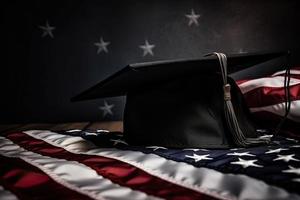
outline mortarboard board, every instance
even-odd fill
[[[208,56],[201,59],[181,60],[172,60],[133,64],[127,66],[121,70],[87,90],[71,99],[73,101],[79,101],[92,99],[126,95],[126,102],[124,114],[124,136],[129,144],[136,145],[156,145],[169,147],[222,148],[233,146],[246,146],[266,143],[266,141],[257,138],[255,126],[252,122],[249,111],[246,106],[241,92],[233,79],[228,76],[228,73],[232,73],[266,61],[286,55],[286,52],[251,54],[232,55],[227,58],[225,54],[219,53],[213,53]]]

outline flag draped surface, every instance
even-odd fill
[[[97,131],[86,131],[76,130],[52,132],[45,130],[33,130],[6,134],[0,137],[0,199],[133,199],[281,199],[300,199],[299,191],[300,181],[300,143],[294,139],[279,137],[272,137],[272,143],[268,146],[220,150],[202,149],[172,149],[156,146],[141,147],[128,145],[122,138],[122,134]],[[271,137],[269,134],[261,137]]]
[[[300,108],[299,104],[300,96],[299,68],[295,67],[291,71],[290,91],[291,97],[291,109],[282,132],[291,137],[272,136],[265,130],[260,130],[261,136],[271,138],[272,142],[268,145],[248,148],[220,149],[174,149],[158,146],[132,146],[127,144],[122,133],[99,130],[79,130],[75,129],[66,131],[32,130],[2,134],[0,138],[0,200],[25,199],[125,199],[131,200],[156,199],[203,199],[207,200],[216,199],[288,199],[300,199],[300,153],[299,130]],[[284,84],[284,71],[266,77],[257,79],[238,81],[239,86],[245,97],[246,102],[256,119],[270,126],[278,124],[285,111]]]

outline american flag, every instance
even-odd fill
[[[159,146],[151,146],[141,147],[128,145],[120,133],[110,133],[102,130],[92,131],[73,130],[53,132],[42,130],[27,131],[10,133],[0,137],[0,199],[131,199],[245,199],[300,199],[299,189],[300,185],[300,143],[295,139],[280,137],[272,137],[272,143],[268,146],[220,150],[206,149],[171,149]],[[269,134],[261,137],[271,137]]]

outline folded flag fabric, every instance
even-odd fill
[[[254,118],[259,124],[265,128],[276,127],[276,126],[284,115],[285,113],[285,104],[284,81],[284,75],[285,71],[279,71],[270,76],[256,79],[246,80],[241,80],[237,81],[238,84],[245,98],[247,104],[253,114]],[[300,67],[293,67],[290,72],[291,76],[290,83],[290,89],[291,105],[290,112],[284,125],[281,133],[287,136],[295,138],[300,139],[300,132],[296,130],[300,130]]]
[[[9,133],[0,137],[0,199],[133,199],[267,199],[300,199],[300,193],[298,189],[300,185],[300,144],[297,140],[280,137],[272,138],[272,143],[268,146],[222,150],[194,149],[169,149],[164,147],[154,146],[141,147],[128,145],[122,138],[122,134],[102,131],[88,131],[74,130],[53,132],[42,130],[33,130],[21,132]],[[271,137],[269,134],[261,137]]]

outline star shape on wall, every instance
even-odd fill
[[[278,157],[274,159],[273,160],[273,161],[282,160],[286,162],[288,162],[292,160],[295,161],[300,161],[299,159],[293,158],[295,155],[296,154],[292,154],[288,155],[277,155]]]
[[[232,162],[230,163],[236,165],[240,165],[244,168],[247,168],[251,166],[254,167],[264,167],[262,166],[254,163],[258,160],[245,160],[241,158],[237,158],[240,160],[238,161]]]
[[[143,56],[145,56],[149,54],[152,56],[154,55],[153,50],[153,48],[156,46],[153,44],[149,44],[148,40],[145,40],[145,44],[143,45],[138,46],[143,50]]]
[[[48,35],[52,38],[54,38],[53,31],[57,28],[53,26],[50,26],[48,21],[47,20],[45,26],[39,26],[39,27],[43,32],[41,37],[46,37]]]
[[[112,109],[114,106],[114,104],[108,104],[107,101],[104,101],[104,105],[99,107],[99,109],[103,111],[103,116],[104,118],[107,114],[112,115],[113,115]]]
[[[166,150],[167,148],[159,146],[147,146],[146,148],[154,149],[152,150],[155,151],[159,149],[163,149]]]
[[[197,26],[199,25],[198,20],[199,19],[201,15],[195,13],[193,9],[192,9],[190,14],[186,14],[185,16],[189,19],[188,25],[191,26],[194,24]]]
[[[234,153],[229,153],[225,155],[238,156],[251,156],[255,157],[255,155],[251,154],[249,153],[251,152],[239,152],[241,153],[237,152],[232,152]]]
[[[284,150],[288,150],[289,149],[282,148],[278,148],[276,149],[270,150],[266,152],[265,153],[265,154],[278,153]]]
[[[97,55],[98,54],[102,52],[108,53],[108,51],[107,47],[110,43],[109,41],[105,42],[101,36],[100,41],[101,42],[97,42],[93,44],[98,47],[97,51]]]
[[[214,159],[210,157],[209,158],[210,154],[200,155],[198,155],[194,153],[193,156],[187,155],[185,155],[185,157],[194,159],[195,163],[196,162],[203,160],[212,160]]]
[[[300,175],[300,168],[295,168],[291,166],[289,166],[289,169],[281,171],[287,173],[294,173],[298,175]]]

